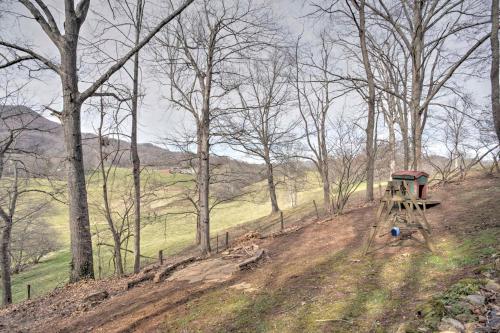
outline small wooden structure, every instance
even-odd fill
[[[430,237],[431,233],[430,226],[426,218],[425,213],[427,205],[432,205],[440,202],[434,201],[430,202],[427,198],[427,186],[428,174],[424,172],[414,171],[400,171],[392,175],[393,180],[388,182],[385,192],[381,200],[377,211],[375,223],[372,226],[364,251],[365,254],[375,251],[386,246],[395,246],[402,245],[409,240],[413,241],[424,246],[434,252],[434,247]],[[376,237],[383,237],[391,234],[394,238],[381,247],[373,249]],[[419,233],[422,237],[416,237]],[[386,231],[381,234],[381,230]]]
[[[405,170],[396,172],[391,175],[392,179],[396,186],[401,185],[402,181],[406,181],[409,187],[409,191],[417,198],[415,199],[426,200],[427,198],[427,185],[429,174],[422,171],[413,171]]]

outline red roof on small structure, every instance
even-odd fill
[[[415,178],[416,179],[422,176],[428,177],[430,175],[427,173],[422,171],[404,170],[400,170],[402,171],[398,171],[392,174],[391,177],[398,176],[411,176]]]

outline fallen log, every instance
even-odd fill
[[[262,258],[265,252],[265,250],[263,249],[259,249],[254,256],[249,258],[242,262],[238,264],[238,268],[241,270],[242,270],[248,267],[249,265],[258,261]]]
[[[152,280],[153,280],[154,276],[155,276],[154,273],[145,273],[147,274],[142,274],[135,278],[127,282],[127,290],[132,288],[145,281]]]
[[[160,269],[155,275],[153,279],[153,282],[157,283],[161,281],[168,276],[175,270],[180,267],[197,260],[198,259],[194,256],[190,256],[179,261],[166,266],[166,267]]]

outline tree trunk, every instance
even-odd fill
[[[58,45],[61,61],[61,71],[60,75],[63,95],[63,104],[62,121],[66,151],[67,184],[68,192],[70,229],[72,256],[70,278],[70,282],[75,282],[87,278],[94,278],[92,247],[88,208],[86,183],[83,156],[81,133],[81,102],[78,87],[77,53],[79,30],[79,24],[76,17],[67,15],[65,23],[65,35]]]
[[[410,165],[410,144],[409,139],[408,126],[406,125],[405,127],[401,126],[402,139],[403,147],[403,157],[404,161],[403,162],[404,166],[404,170],[408,170]]]
[[[66,168],[67,166],[67,180],[69,207],[69,211],[71,242],[72,256],[70,278],[70,282],[75,282],[85,278],[94,278],[92,249],[92,245],[88,209],[86,184],[83,157],[80,123],[80,105],[74,99],[71,92],[64,88],[64,108],[63,123],[67,157]]]
[[[421,166],[422,143],[422,130],[420,120],[420,115],[417,115],[417,120],[413,127],[414,128],[413,147],[413,162],[412,169],[414,170],[418,170]]]
[[[329,176],[328,159],[326,155],[322,161],[320,161],[321,165],[320,175],[322,180],[323,188],[323,201],[324,209],[326,213],[331,213],[334,211],[333,210],[331,202],[330,183]]]
[[[390,173],[388,179],[390,180],[392,176],[392,175],[396,170],[396,143],[395,128],[394,123],[393,121],[389,119],[388,121],[389,139],[389,143],[390,163]]]
[[[134,55],[133,74],[133,89],[131,115],[132,120],[131,133],[131,150],[132,168],[134,188],[134,273],[138,273],[140,269],[140,257],[141,253],[140,248],[141,220],[141,205],[140,170],[140,160],[137,145],[137,131],[138,115],[137,117],[138,105],[139,65],[139,51]],[[137,3],[137,7],[135,33],[135,45],[138,45],[140,41],[140,34],[142,22],[142,1],[140,0]]]
[[[104,122],[104,109],[103,100],[101,96],[100,123],[98,128],[99,148],[100,168],[102,180],[102,191],[104,207],[105,217],[108,224],[109,230],[111,231],[113,239],[115,271],[118,276],[122,276],[124,272],[123,267],[121,255],[121,243],[120,236],[116,230],[113,219],[110,204],[109,206],[108,186],[108,174],[105,167],[104,145],[102,129]]]
[[[272,213],[276,213],[280,211],[277,200],[276,190],[274,180],[273,166],[270,160],[269,156],[265,158],[267,177],[268,188],[270,196],[272,211]],[[266,151],[266,155],[268,155],[268,154]]]
[[[366,201],[373,201],[374,197],[373,191],[375,162],[374,135],[375,117],[375,88],[374,77],[371,66],[366,42],[365,4],[365,0],[361,0],[359,6],[359,36],[364,68],[366,73],[368,86],[368,98],[367,102],[368,106],[367,124],[366,131],[366,154],[367,158],[366,171],[367,184],[366,195]]]
[[[201,215],[201,211],[200,206],[202,193],[201,188],[201,144],[202,140],[201,135],[201,124],[197,123],[197,160],[198,158],[197,167],[197,184],[198,200],[196,210],[197,210],[196,219],[196,245],[200,245],[202,236],[201,231],[201,225],[200,221]]]
[[[121,254],[121,242],[119,234],[115,231],[113,231],[114,250],[115,268],[117,276],[121,276],[120,277],[124,275],[124,269]]]
[[[3,305],[11,304],[12,302],[11,272],[10,243],[11,245],[12,220],[11,217],[6,220],[4,219],[5,226],[4,226],[2,234],[0,260],[1,258],[1,268],[2,286],[3,294],[2,301]]]
[[[422,62],[423,42],[424,33],[422,23],[422,0],[414,0],[413,26],[415,27],[414,36],[412,40],[412,50],[411,54],[412,64],[412,86],[410,106],[410,110],[412,117],[412,135],[413,143],[412,148],[413,158],[412,169],[417,171],[420,166],[421,150],[421,128],[422,114],[420,108],[420,103],[422,94],[423,66]]]
[[[499,0],[492,0],[491,14],[492,20],[491,42],[492,58],[491,70],[490,74],[491,84],[491,92],[492,110],[495,128],[498,140],[500,145],[500,97],[499,74],[499,64],[500,60],[499,51],[499,41],[498,37],[499,21],[498,17],[499,7]]]
[[[200,153],[199,160],[200,166],[199,170],[200,174],[200,181],[199,188],[200,194],[199,213],[199,229],[201,240],[200,245],[200,249],[203,255],[209,254],[211,250],[210,245],[210,222],[209,191],[210,180],[209,167],[209,119],[208,110],[203,112],[203,117],[202,126],[200,130],[200,136],[201,142],[199,142],[200,148]]]

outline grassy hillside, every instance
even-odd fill
[[[195,219],[193,215],[167,215],[166,221],[162,218],[155,220],[153,216],[155,212],[159,215],[175,212],[176,208],[167,207],[174,199],[172,195],[191,185],[190,175],[168,174],[148,169],[148,181],[160,185],[155,191],[155,196],[167,199],[155,200],[143,206],[143,223],[148,224],[142,231],[142,254],[147,257],[156,258],[158,252],[161,248],[167,256],[178,252],[194,243],[195,233]],[[38,264],[20,273],[13,276],[13,294],[14,302],[18,302],[26,298],[26,285],[30,283],[34,297],[50,291],[56,287],[64,285],[67,281],[70,259],[68,214],[66,205],[55,202],[47,214],[47,220],[53,227],[62,246],[60,250],[47,256]],[[211,234],[214,235],[228,228],[258,219],[266,218],[270,211],[265,182],[253,184],[249,190],[253,193],[237,200],[219,205],[212,211]],[[105,220],[99,207],[102,203],[102,191],[98,173],[88,176],[89,205],[92,231],[100,230],[105,242],[112,244]],[[123,195],[128,189],[131,177],[127,169],[116,169],[114,182],[109,190],[113,206],[119,211]],[[321,200],[321,191],[315,175],[310,174],[303,192],[298,194],[298,204],[307,203],[310,207],[312,200]],[[101,259],[102,277],[113,273],[112,255],[109,247],[101,246]],[[278,195],[280,207],[285,210],[291,208],[286,190],[278,186]],[[132,252],[126,255],[126,271],[130,273],[133,263]],[[95,266],[97,277],[99,264],[97,246],[94,246]],[[132,251],[133,241],[132,237],[127,247]],[[145,258],[143,263],[153,260]]]

